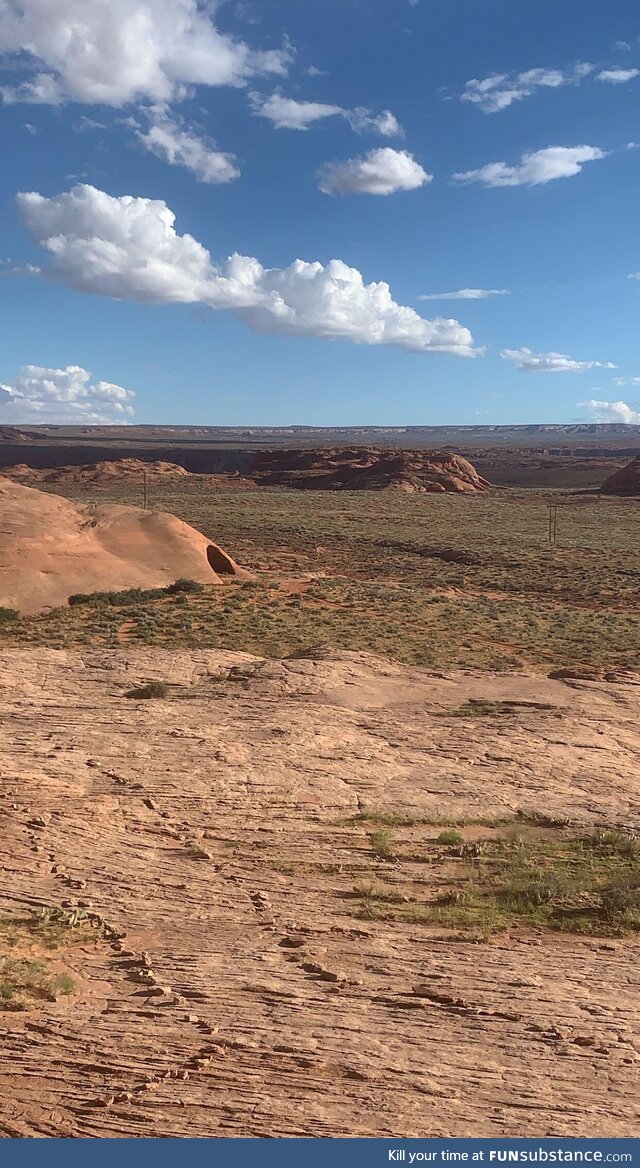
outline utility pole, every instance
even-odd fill
[[[558,509],[557,504],[553,504],[549,503],[548,532],[548,543],[551,545],[555,545],[557,538],[557,513]]]

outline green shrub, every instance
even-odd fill
[[[464,842],[464,838],[456,829],[448,829],[441,832],[438,836],[436,842],[443,845],[452,846],[461,846]]]
[[[181,593],[200,593],[204,592],[204,585],[188,578],[179,578],[174,583],[167,586],[163,590],[166,595],[173,595]]]
[[[17,610],[4,606],[0,606],[0,625],[3,624],[20,619],[20,614]]]

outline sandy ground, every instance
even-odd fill
[[[20,1014],[0,1013],[0,1133],[6,1136],[633,1136],[639,1128],[640,939],[613,940],[521,933],[487,943],[447,938],[421,925],[358,920],[352,895],[354,873],[384,868],[371,852],[367,825],[353,819],[361,807],[443,817],[495,817],[521,808],[590,825],[640,826],[640,678],[598,682],[515,675],[427,674],[362,654],[320,651],[284,662],[265,662],[238,652],[13,650],[0,653],[0,912],[13,916],[32,906],[84,903],[119,935],[75,949],[66,961],[77,982],[76,996]],[[514,703],[500,719],[449,717],[470,696]],[[154,678],[172,683],[169,699],[136,703],[123,695],[134,684]]]

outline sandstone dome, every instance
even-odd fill
[[[640,455],[624,467],[618,470],[605,481],[600,489],[602,493],[623,496],[640,496]]]
[[[0,604],[28,614],[65,604],[72,593],[162,587],[184,577],[205,584],[220,584],[222,576],[247,576],[224,551],[192,527],[172,515],[121,505],[76,504],[60,496],[30,488],[0,477]]]

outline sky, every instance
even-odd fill
[[[640,8],[631,0],[274,0],[0,0],[0,104],[4,161],[0,177],[0,289],[3,335],[0,357],[0,424],[127,422],[196,425],[397,425],[640,422],[640,232]]]

